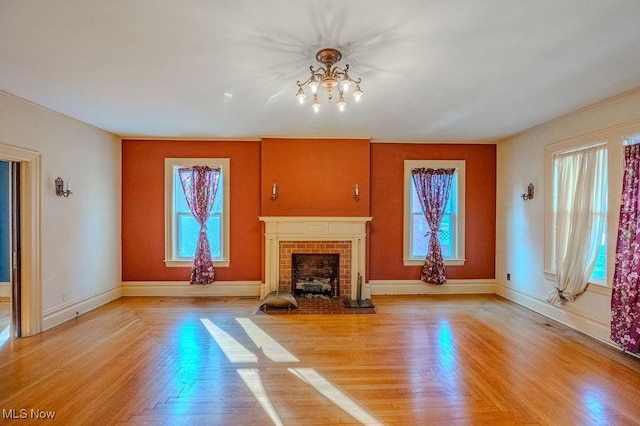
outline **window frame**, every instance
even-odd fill
[[[609,267],[610,265],[608,260],[609,242],[608,234],[609,232],[610,198],[611,194],[610,187],[610,145],[607,138],[595,138],[588,142],[575,143],[577,142],[555,144],[545,147],[545,219],[544,266],[544,273],[547,279],[554,281],[557,279],[555,265],[555,216],[554,209],[555,189],[556,167],[556,156],[560,154],[565,154],[599,146],[605,146],[607,153],[607,157],[606,162],[607,166],[606,179],[607,203],[605,215],[605,279],[590,277],[588,283],[604,287],[608,286]]]
[[[230,158],[165,158],[164,170],[165,174],[164,184],[165,194],[165,257],[164,262],[167,267],[192,267],[193,260],[178,259],[175,245],[177,238],[176,215],[175,210],[174,171],[176,167],[192,167],[197,165],[202,166],[217,167],[221,168],[223,194],[221,218],[222,222],[222,233],[221,256],[212,260],[215,267],[228,267],[230,263]]]
[[[640,144],[640,133],[638,132],[634,132],[629,134],[625,134],[622,138],[622,145],[625,146],[635,144]]]
[[[452,258],[444,259],[445,265],[460,266],[466,262],[465,251],[465,191],[466,185],[465,178],[466,160],[404,160],[404,201],[403,224],[403,262],[404,266],[418,266],[424,264],[424,258],[420,258],[411,256],[412,229],[411,194],[411,170],[419,168],[456,168],[457,189],[456,187],[457,197],[456,203],[457,207],[456,222],[452,227],[456,229],[456,252]]]

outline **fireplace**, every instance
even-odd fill
[[[293,253],[291,263],[292,267],[291,276],[291,293],[296,296],[317,295],[329,297],[337,297],[340,295],[339,286],[339,261],[340,255],[332,253],[313,254],[309,253]]]
[[[261,291],[261,298],[278,289],[295,293],[295,283],[292,287],[293,275],[293,254],[322,255],[338,255],[338,269],[336,287],[331,289],[337,296],[353,300],[357,298],[357,290],[358,276],[366,277],[366,223],[370,221],[371,217],[259,217],[265,224],[264,282]],[[370,298],[368,283],[364,281],[362,291],[362,299]]]

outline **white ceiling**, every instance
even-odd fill
[[[394,141],[499,139],[640,85],[640,0],[396,0],[392,2],[373,0],[281,0],[261,1],[235,0],[0,0],[0,89],[43,106],[123,136],[162,137],[362,137]],[[363,102],[349,102],[343,114],[332,105],[325,105],[316,116],[308,103],[301,107],[296,100],[296,80],[306,79],[318,49],[333,46],[343,51],[342,65],[349,63],[352,77],[362,77]]]

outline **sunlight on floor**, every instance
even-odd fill
[[[0,347],[7,341],[10,335],[10,327],[9,325],[5,327],[5,329],[0,332]]]
[[[267,394],[257,369],[241,369],[243,368],[237,370],[237,372],[250,390],[256,399],[267,413],[275,425],[284,425],[280,419]]]
[[[258,348],[261,348],[266,356],[274,362],[298,362],[300,361],[281,345],[249,319],[247,318],[236,318],[247,334],[251,338]]]
[[[438,351],[439,362],[442,367],[446,369],[448,373],[455,373],[456,363],[456,352],[454,342],[449,323],[446,321],[441,321],[438,325],[437,345]]]
[[[583,395],[583,401],[585,410],[593,424],[603,425],[608,424],[608,418],[603,398],[601,392],[597,389],[591,388],[586,390]]]
[[[230,362],[235,363],[245,362],[254,363],[258,361],[258,356],[248,350],[227,333],[218,327],[209,320],[207,319],[201,319],[201,321],[206,328],[228,358]]]
[[[379,425],[383,424],[371,414],[320,374],[314,368],[287,368],[288,371],[313,388],[330,401],[360,422],[365,425]],[[276,363],[301,362],[295,356],[248,318],[235,318],[241,327],[259,349],[272,361]],[[201,321],[231,363],[257,363],[260,358],[226,332],[207,319],[201,319]],[[236,371],[275,425],[283,424],[268,394],[257,368],[238,368]]]
[[[290,368],[287,370],[306,383],[312,386],[325,397],[348,413],[364,425],[383,425],[370,414],[321,375],[314,368]]]

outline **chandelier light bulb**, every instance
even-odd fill
[[[344,100],[343,94],[341,92],[340,94],[339,101],[337,104],[338,107],[340,112],[344,111],[345,106],[346,104]]]
[[[344,77],[346,78],[341,81],[342,91],[346,93],[348,90],[350,86],[351,82],[349,79],[345,79],[349,77]]]
[[[309,85],[311,89],[313,94],[316,94],[319,86],[319,82],[315,79],[315,75],[312,80],[309,83]]]
[[[306,97],[306,96],[301,86],[299,88],[298,92],[296,96],[300,104],[303,104]]]
[[[313,109],[315,113],[318,113],[321,105],[320,104],[318,100],[317,93],[315,96],[314,94],[314,99],[312,105]]]
[[[359,84],[356,84],[355,90],[353,94],[354,98],[355,98],[356,102],[359,102],[361,97],[363,93],[360,88]]]

